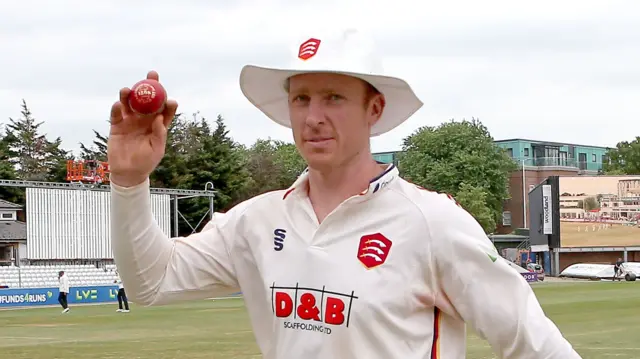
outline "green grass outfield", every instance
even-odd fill
[[[173,306],[149,308],[132,307],[132,312],[127,314],[115,313],[116,305],[107,305],[74,307],[69,314],[61,315],[59,307],[0,311],[0,358],[14,359],[85,358],[99,359],[126,358],[153,359],[194,358],[260,358],[249,325],[248,318],[241,299],[222,299],[214,301],[203,301]],[[583,358],[599,359],[606,358],[627,359],[640,357],[640,284],[628,282],[586,282],[582,283],[541,283],[533,286],[547,314],[555,321]],[[470,333],[468,344],[468,359],[495,358],[486,342]]]

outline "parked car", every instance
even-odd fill
[[[528,263],[526,269],[530,272],[532,272],[537,273],[539,282],[540,281],[544,281],[545,275],[545,274],[544,270],[540,264],[534,263]]]

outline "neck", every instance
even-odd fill
[[[339,205],[348,198],[359,194],[368,188],[371,180],[380,174],[383,169],[380,165],[373,160],[370,153],[366,152],[339,166],[329,169],[309,169],[308,179],[309,191],[309,198],[320,222]]]

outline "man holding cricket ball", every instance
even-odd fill
[[[240,75],[240,88],[248,100],[274,122],[290,128],[297,147],[309,167],[290,188],[262,194],[216,216],[200,233],[170,240],[155,223],[150,207],[148,177],[164,156],[167,129],[178,107],[177,101],[167,99],[156,72],[149,72],[146,81],[120,91],[120,100],[112,106],[108,154],[111,171],[111,232],[115,260],[131,300],[144,305],[157,305],[216,297],[242,291],[257,343],[265,359],[290,359],[310,358],[465,359],[466,322],[487,341],[501,359],[572,359],[580,357],[543,312],[529,284],[499,256],[477,222],[448,196],[429,191],[402,180],[395,166],[376,163],[370,151],[370,138],[391,131],[423,106],[405,80],[382,75],[372,42],[354,29],[334,36],[308,35],[296,42],[291,67],[283,70],[246,65]]]

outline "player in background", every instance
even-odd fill
[[[118,271],[116,270],[115,275],[116,273],[116,280],[114,281],[118,286],[119,287],[117,295],[118,304],[119,308],[116,312],[122,312],[126,313],[130,312],[128,301],[123,284]]]
[[[64,271],[59,271],[59,292],[58,301],[63,309],[62,314],[66,313],[70,310],[68,306],[68,295],[70,291],[70,282],[68,277]]]
[[[622,269],[623,263],[624,263],[622,258],[618,258],[618,259],[614,264],[614,273],[613,280],[614,282],[617,278],[618,281],[621,281]]]
[[[154,220],[149,201],[149,176],[164,156],[168,127],[178,108],[177,101],[168,101],[163,113],[151,119],[138,116],[128,107],[129,88],[123,88],[111,111],[108,157],[111,170],[111,233],[114,258],[131,299],[143,305],[159,305],[188,300],[202,300],[242,291],[257,343],[264,359],[343,359],[370,358],[403,359],[411,358],[462,359],[466,354],[466,323],[475,329],[502,359],[575,359],[580,357],[544,313],[528,283],[499,256],[479,224],[449,197],[421,189],[401,178],[395,166],[376,163],[370,151],[371,137],[383,134],[402,124],[423,105],[405,80],[383,75],[373,43],[356,30],[325,36],[305,30],[293,47],[290,68],[277,69],[246,65],[240,75],[240,86],[245,97],[271,120],[291,129],[296,146],[308,165],[308,170],[288,189],[266,193],[241,203],[224,214],[218,212],[199,234],[169,240]],[[149,72],[147,78],[159,79],[157,72]]]

